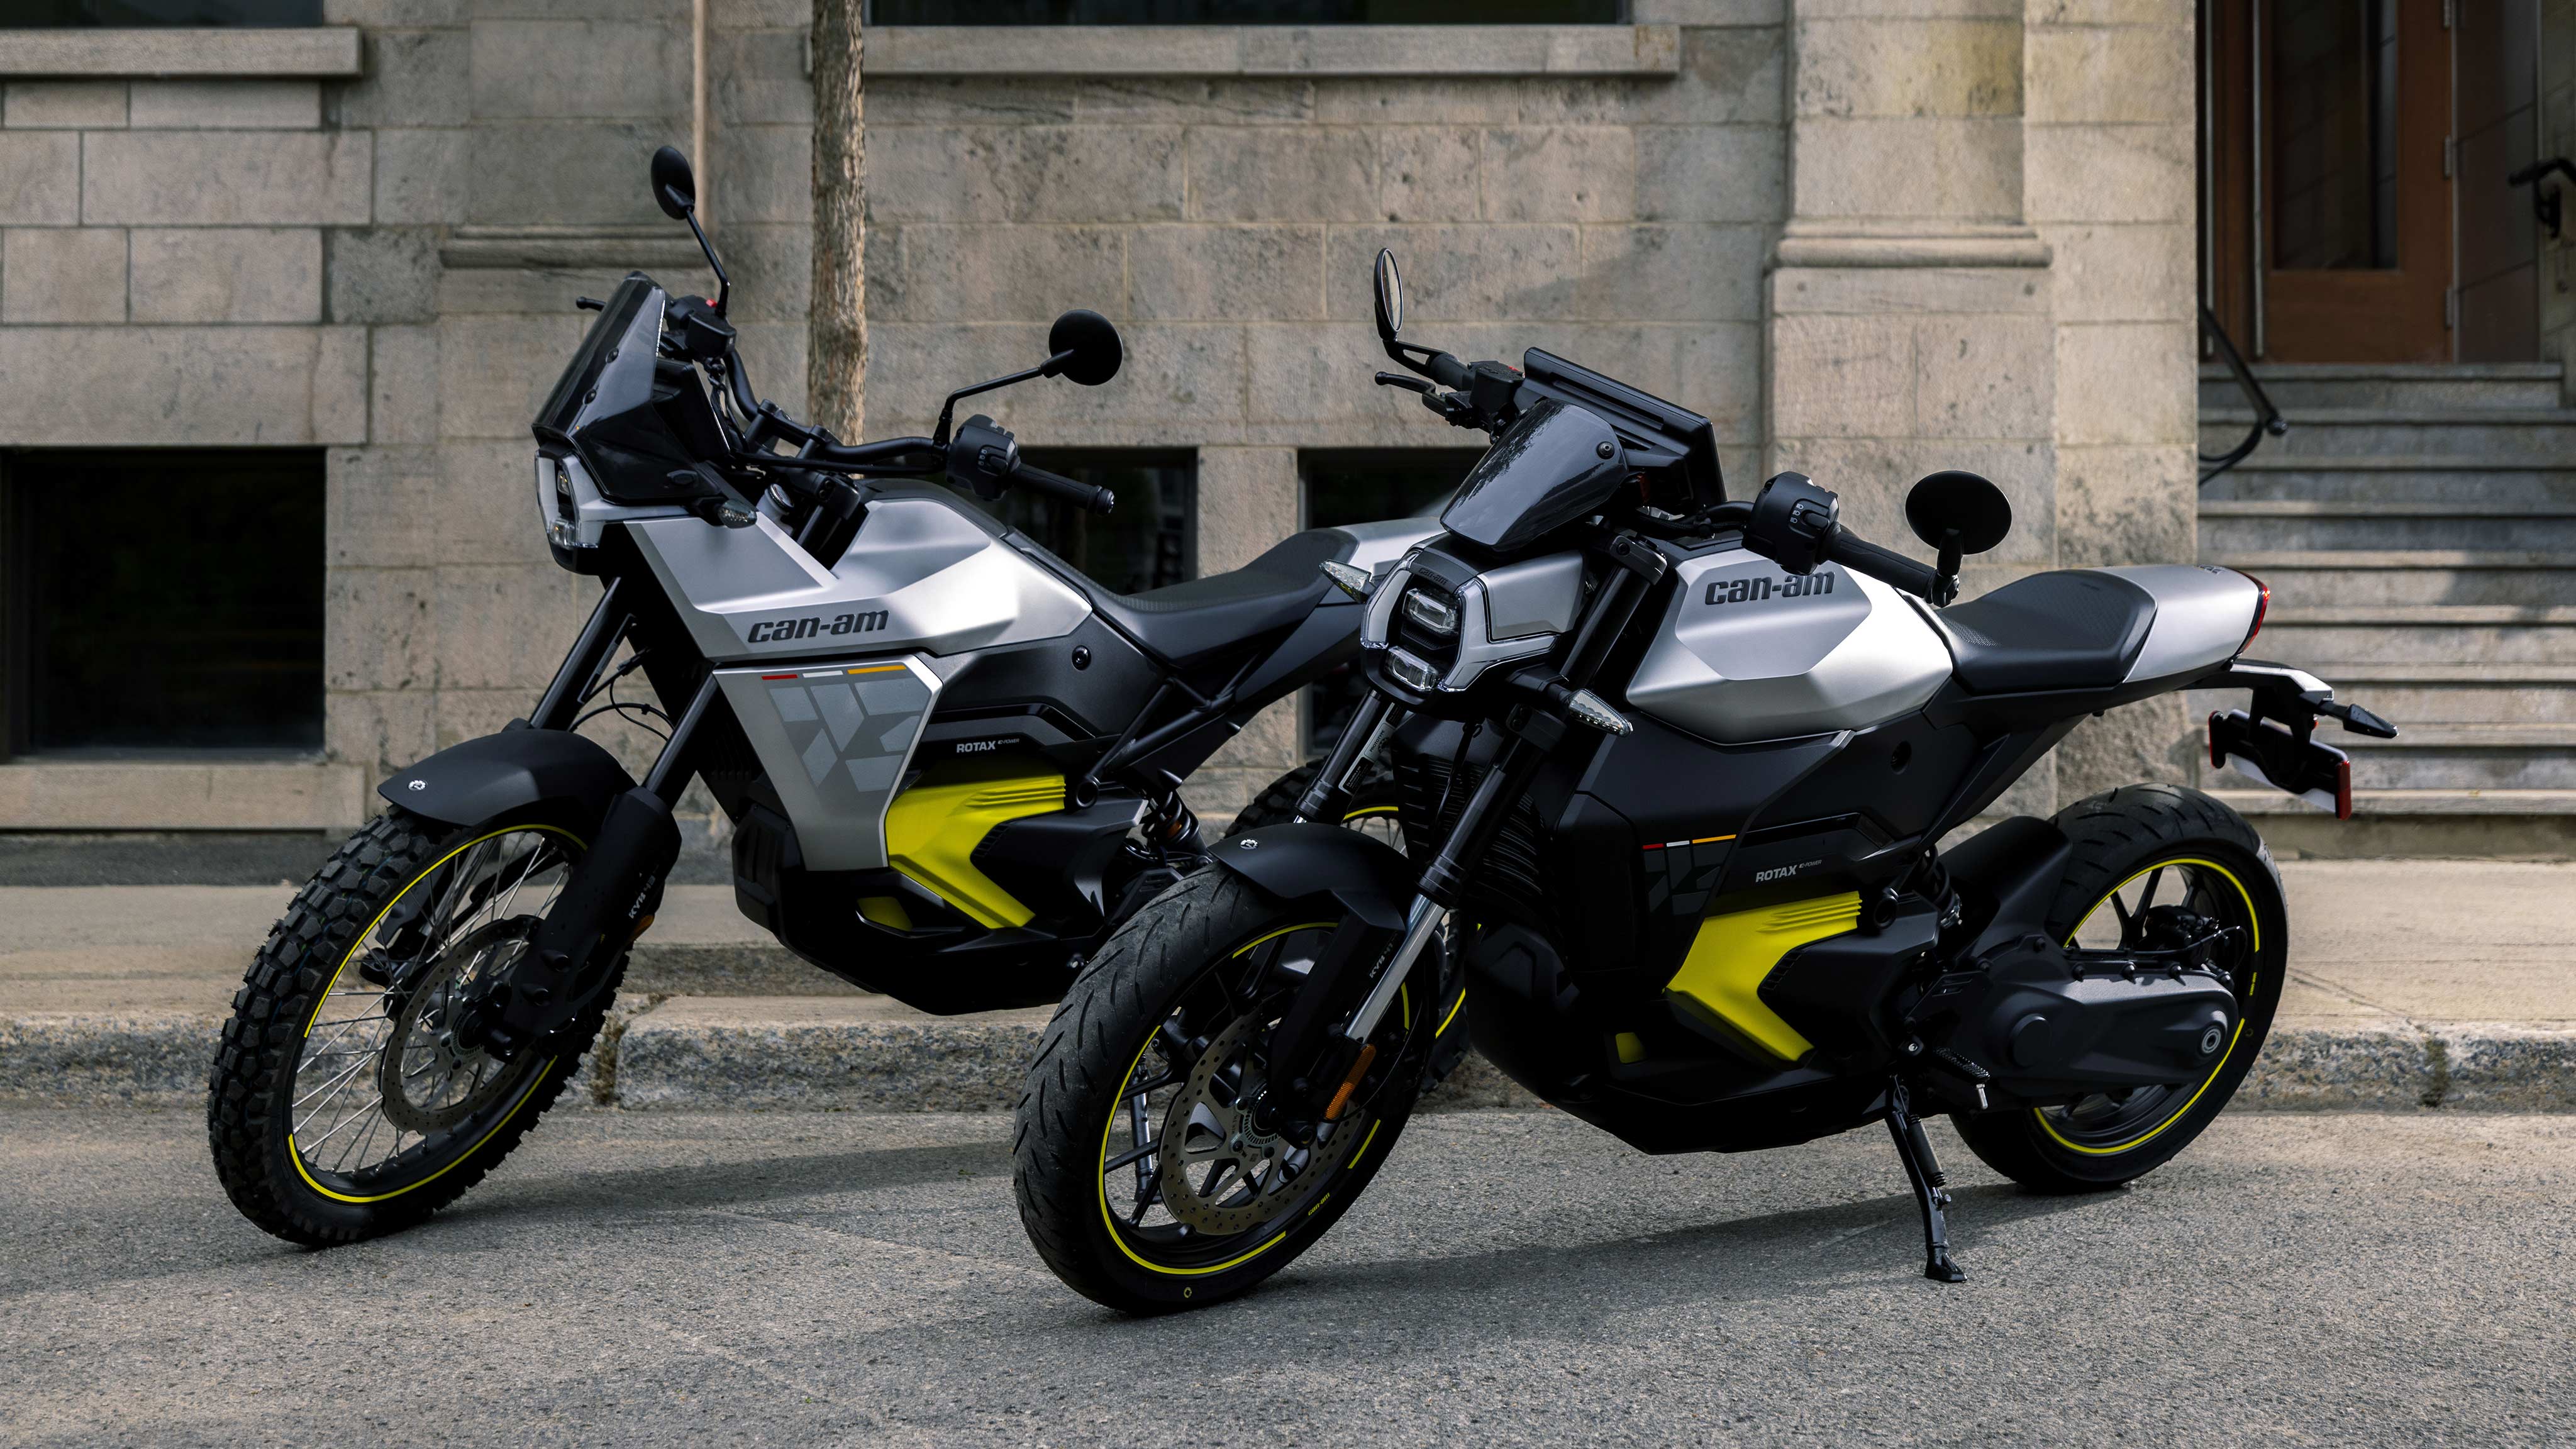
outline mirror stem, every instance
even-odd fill
[[[714,310],[720,315],[725,314],[731,283],[709,239],[700,225],[693,207],[683,215],[699,244],[719,284],[719,291],[714,303]]]
[[[1056,354],[1040,365],[1023,371],[987,380],[951,393],[945,401],[932,437],[934,443],[944,448],[950,439],[954,408],[959,400],[1027,380],[1055,375],[1074,354],[1066,352]]]

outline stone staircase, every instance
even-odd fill
[[[2399,740],[2371,741],[2325,726],[2319,738],[2351,752],[2357,820],[2344,826],[2201,761],[2202,784],[2258,820],[2276,847],[2314,854],[2568,855],[2576,852],[2576,409],[2563,408],[2557,364],[2434,365],[2269,365],[2256,372],[2293,429],[2200,490],[2200,557],[2261,577],[2272,589],[2271,615],[2250,654],[2305,666],[2401,725]],[[2241,439],[2254,418],[2224,369],[2205,368],[2201,381],[2203,450],[2217,452]],[[2238,705],[2213,694],[2200,710]]]

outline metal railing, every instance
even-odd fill
[[[2209,308],[2205,304],[2199,308],[2202,333],[2222,361],[2227,365],[2237,386],[2254,410],[2256,419],[2243,440],[2224,454],[2199,453],[2199,483],[2204,484],[2235,466],[2254,451],[2266,436],[2283,437],[2291,426],[2270,399],[2233,342]]]

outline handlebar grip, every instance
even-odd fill
[[[1116,498],[1113,490],[1092,486],[1022,463],[1009,476],[1014,484],[1028,487],[1092,512],[1107,515],[1114,509]]]
[[[1425,361],[1425,368],[1433,380],[1444,387],[1455,390],[1469,388],[1473,378],[1473,369],[1454,355],[1443,352],[1435,352]]]
[[[1865,541],[1837,525],[1822,552],[1825,559],[1879,579],[1897,588],[1927,599],[1935,597],[1938,576],[1932,568],[1896,552]]]

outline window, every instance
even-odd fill
[[[285,26],[311,27],[323,24],[321,0],[8,0],[0,8],[0,29]]]
[[[984,508],[1025,532],[1084,575],[1116,593],[1133,594],[1196,578],[1196,455],[1189,451],[1028,449],[1022,455],[1033,466],[1116,492],[1118,505],[1107,517],[1071,507],[1030,491],[1014,489]]]
[[[867,21],[877,25],[1085,25],[1422,25],[1605,24],[1625,22],[1626,0],[869,0]]]
[[[1433,518],[1483,452],[1479,448],[1358,452],[1320,449],[1300,454],[1305,527],[1327,527],[1408,517]],[[1317,758],[1330,750],[1366,691],[1366,685],[1347,664],[1307,689],[1304,713],[1307,752]]]
[[[0,458],[0,694],[8,752],[120,754],[215,751],[312,752],[321,749],[323,728],[324,460],[320,450],[228,450],[224,451],[18,452]]]

